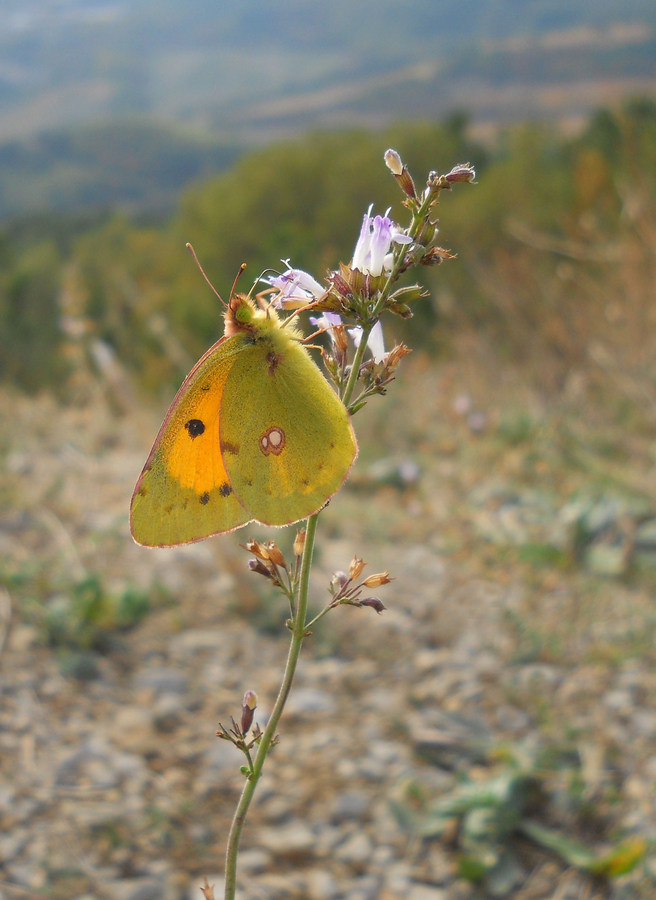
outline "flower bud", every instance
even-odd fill
[[[389,303],[388,308],[390,312],[403,318],[406,319],[413,317],[413,313],[410,307],[407,303],[401,303],[393,301]]]
[[[378,587],[389,583],[393,580],[387,571],[375,574],[374,574],[366,578],[363,582],[364,586],[372,588]]]
[[[257,697],[254,691],[248,690],[244,695],[242,708],[241,729],[243,734],[246,734],[250,729],[253,719],[254,712],[257,706]]]
[[[393,149],[388,149],[384,155],[384,159],[387,166],[394,176],[404,193],[411,199],[416,199],[417,194],[413,180],[397,151]]]
[[[445,179],[449,184],[454,183],[474,183],[476,176],[475,169],[468,164],[462,164],[460,165],[456,165],[449,173],[445,175]]]
[[[360,605],[369,607],[375,610],[379,614],[386,609],[382,602],[379,598],[373,597],[369,597],[371,598],[366,598],[360,601]]]
[[[304,551],[306,535],[306,529],[300,529],[297,533],[294,541],[293,548],[294,554],[298,557],[302,556]]]
[[[391,148],[384,152],[384,160],[389,170],[396,176],[400,175],[404,169],[404,165],[398,152]]]
[[[360,558],[355,555],[349,566],[349,574],[351,579],[354,580],[358,578],[366,565],[368,565]]]

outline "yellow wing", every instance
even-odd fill
[[[248,522],[252,518],[235,495],[223,462],[220,432],[220,412],[226,380],[243,342],[239,336],[224,338],[209,349],[185,379],[168,411],[132,496],[130,522],[132,535],[137,543],[148,546],[165,547],[196,541],[214,534],[228,532]]]

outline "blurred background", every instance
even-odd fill
[[[429,172],[471,162],[479,182],[441,195],[441,242],[458,257],[419,274],[429,296],[411,320],[385,323],[388,347],[401,338],[413,348],[390,391],[356,417],[361,453],[349,483],[323,515],[313,590],[320,609],[331,573],[358,555],[397,578],[381,595],[387,612],[341,608],[307,642],[296,689],[248,823],[241,869],[241,900],[461,900],[481,898],[650,898],[656,894],[656,630],[655,325],[656,226],[656,9],[652,1],[446,0],[215,3],[208,0],[5,0],[0,11],[0,669],[0,897],[182,900],[198,896],[204,875],[220,886],[226,831],[241,786],[240,759],[213,736],[218,722],[238,718],[245,689],[257,691],[262,723],[273,702],[286,652],[285,608],[247,568],[240,539],[271,536],[258,527],[172,551],[147,551],[132,544],[126,520],[131,492],[169,401],[194,360],[222,333],[221,309],[184,248],[190,240],[215,286],[226,297],[241,262],[249,263],[243,286],[286,258],[320,278],[350,256],[369,203],[407,225],[401,195],[381,160],[385,148],[397,148],[419,185]],[[272,535],[288,553],[294,528]]]

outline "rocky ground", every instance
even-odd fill
[[[648,898],[656,896],[656,865],[651,857],[656,833],[656,616],[653,599],[656,546],[656,493],[648,440],[634,435],[630,457],[601,449],[595,424],[574,421],[565,433],[558,417],[540,408],[487,405],[455,383],[454,374],[416,360],[389,405],[363,414],[361,456],[350,484],[322,516],[313,595],[321,603],[332,571],[346,568],[354,552],[369,561],[368,573],[388,569],[396,580],[379,591],[387,612],[342,607],[323,620],[304,648],[297,682],[246,827],[240,866],[240,900],[458,900],[466,898]],[[0,898],[198,899],[205,876],[220,888],[226,833],[241,785],[239,752],[214,736],[217,724],[238,716],[244,690],[255,689],[262,724],[275,697],[287,648],[284,605],[246,565],[248,557],[237,545],[256,529],[172,551],[148,551],[131,544],[125,521],[130,492],[156,428],[155,419],[131,409],[118,415],[100,393],[92,403],[62,409],[50,398],[1,397],[2,415],[12,426],[3,437],[0,647]],[[613,861],[595,871],[529,833],[535,822]],[[98,601],[83,626],[75,619],[89,590]],[[510,786],[500,806],[479,799],[501,785]],[[642,858],[633,871],[622,874],[620,856]],[[463,784],[479,800],[459,806]],[[274,535],[286,551],[290,537],[282,530]],[[491,824],[485,811],[493,806],[501,815]]]

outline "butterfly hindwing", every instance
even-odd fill
[[[225,466],[236,495],[253,518],[265,524],[284,525],[306,518],[321,508],[343,483],[357,452],[355,437],[345,408],[302,346],[280,328],[249,346],[245,346],[227,376],[221,410],[221,440]]]

